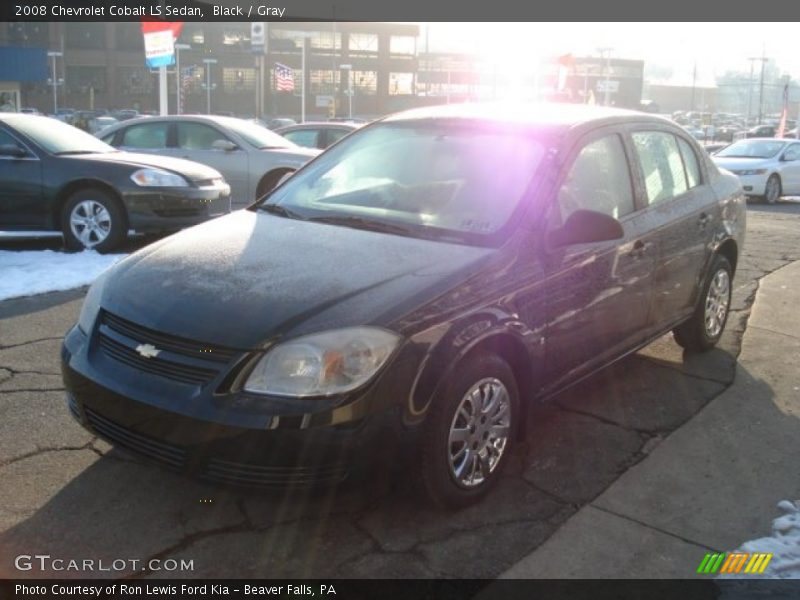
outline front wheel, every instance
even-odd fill
[[[702,291],[701,299],[697,306],[693,315],[690,319],[673,330],[674,336],[677,343],[688,351],[695,352],[701,352],[713,348],[721,338],[728,316],[731,298],[732,267],[724,256],[716,255],[713,261]]]
[[[113,249],[121,244],[127,236],[127,229],[124,211],[117,200],[102,190],[89,188],[73,193],[64,207],[62,218],[62,229],[67,250],[93,249],[102,253]]]
[[[774,204],[778,201],[782,194],[782,188],[780,179],[778,175],[772,174],[768,179],[765,188],[764,200],[769,204]]]
[[[476,354],[463,361],[442,385],[442,391],[434,400],[435,404],[424,433],[418,467],[424,489],[432,502],[441,507],[463,507],[478,501],[493,487],[510,454],[519,412],[518,390],[512,370],[504,360],[494,354]]]

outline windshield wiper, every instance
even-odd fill
[[[258,210],[264,211],[276,215],[288,218],[303,220],[307,220],[304,216],[283,206],[275,204],[264,204],[257,206]]]
[[[361,229],[404,235],[409,235],[413,234],[413,230],[409,227],[380,221],[376,221],[356,216],[323,216],[308,219],[313,222],[318,222],[336,225],[348,226]]]

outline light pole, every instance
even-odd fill
[[[174,45],[176,60],[176,114],[179,115],[182,113],[182,81],[180,65],[180,54],[181,50],[191,50],[191,44],[175,43]]]
[[[57,75],[56,66],[57,58],[63,56],[63,52],[53,51],[48,51],[46,55],[52,59],[52,74],[51,83],[53,87],[53,93],[54,115],[57,113],[58,106],[57,93],[57,86],[64,80],[58,80]]]
[[[211,77],[211,65],[216,64],[218,61],[212,58],[206,58],[202,60],[205,65],[206,77],[206,85],[207,107],[207,114],[211,115],[211,92],[212,88]]]
[[[604,106],[608,106],[610,102],[610,65],[611,53],[614,49],[611,47],[603,47],[598,49],[602,57],[606,59],[606,75],[605,79],[604,102]]]
[[[302,73],[301,82],[301,123],[304,123],[306,119],[306,82],[307,78],[306,67],[306,47],[309,39],[315,35],[310,32],[303,32],[299,34],[302,43],[301,62],[301,69]]]
[[[348,88],[347,92],[348,96],[348,118],[352,119],[353,113],[352,106],[353,96],[352,75],[353,77],[352,68],[352,64],[344,64],[340,65],[340,70],[346,70],[348,73]]]

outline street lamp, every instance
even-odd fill
[[[348,96],[348,118],[352,119],[353,113],[352,109],[353,93],[352,81],[353,75],[352,71],[353,65],[351,64],[341,64],[339,69],[348,71],[348,88],[347,92]]]
[[[57,112],[58,105],[57,96],[57,86],[63,83],[63,79],[58,79],[56,73],[56,64],[57,58],[63,56],[63,52],[53,51],[48,51],[46,55],[52,59],[52,77],[49,82],[53,88],[54,116]]]
[[[611,47],[603,47],[598,49],[602,57],[606,58],[606,75],[605,79],[604,102],[604,106],[608,106],[610,102],[610,66],[611,52],[615,49]]]
[[[174,45],[176,60],[176,114],[180,115],[182,112],[182,104],[181,99],[182,93],[182,81],[180,65],[180,50],[191,50],[191,44],[175,43]]]
[[[307,40],[315,36],[314,32],[297,32],[296,35],[301,41],[302,45],[301,62],[301,69],[302,73],[301,82],[301,123],[305,123],[306,111],[306,52]]]
[[[207,110],[207,114],[211,115],[211,92],[212,88],[211,77],[211,65],[216,64],[218,61],[212,58],[206,58],[202,60],[205,65],[206,76]]]

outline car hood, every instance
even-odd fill
[[[711,158],[718,167],[733,171],[747,169],[765,168],[772,163],[772,159],[754,158],[719,157],[719,156],[715,156]]]
[[[107,153],[72,155],[69,159],[123,163],[135,167],[150,167],[168,170],[179,174],[193,181],[198,181],[218,178],[222,177],[218,171],[205,165],[188,160],[158,155],[152,155],[120,151]]]
[[[302,221],[251,211],[237,212],[184,231],[145,248],[117,264],[106,279],[101,302],[104,309],[143,326],[180,337],[233,348],[251,349],[263,346],[268,340],[332,328],[369,324],[388,327],[393,319],[409,312],[460,281],[496,250],[418,239],[325,224]]]

